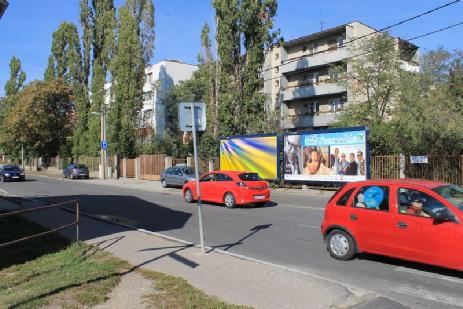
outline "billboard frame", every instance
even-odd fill
[[[281,144],[283,136],[282,134],[276,133],[263,133],[259,134],[240,135],[220,136],[219,137],[219,141],[218,145],[219,151],[219,158],[218,156],[219,164],[219,171],[220,169],[220,142],[223,140],[227,140],[239,138],[247,138],[270,137],[276,137],[276,143],[277,149],[276,147],[277,155],[277,170],[276,168],[277,178],[267,179],[264,180],[271,181],[278,181],[282,179],[281,176],[282,176],[281,171],[281,162],[283,158],[283,157],[280,156],[281,150]]]
[[[318,130],[302,131],[284,132],[281,136],[283,144],[285,136],[311,134],[337,133],[340,132],[361,131],[365,131],[365,151],[366,173],[366,180],[369,180],[371,178],[370,167],[370,149],[368,141],[369,132],[369,128],[365,126],[356,126],[358,127],[338,128],[322,129]],[[344,181],[331,181],[309,180],[286,180],[283,173],[280,178],[285,182],[289,183],[302,184],[316,184],[339,185],[344,185],[350,182]],[[285,154],[284,151],[281,160],[285,163]]]

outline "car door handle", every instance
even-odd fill
[[[397,225],[398,227],[403,229],[408,227],[408,225],[404,222],[398,222]]]
[[[357,215],[353,214],[350,215],[351,220],[356,221],[358,219]]]

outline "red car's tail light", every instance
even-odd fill
[[[246,188],[248,188],[246,184],[243,182],[236,182],[236,185],[239,187],[248,189]]]

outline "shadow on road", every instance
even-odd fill
[[[229,244],[225,244],[216,246],[212,246],[208,253],[218,248],[223,248],[222,251],[227,251],[232,248],[239,245],[244,244],[244,241],[252,236],[258,232],[262,230],[270,228],[273,224],[267,224],[263,225],[258,225],[250,229],[250,233],[237,241],[233,243]]]
[[[361,253],[356,257],[360,260],[367,260],[385,264],[392,265],[400,267],[403,267],[407,269],[433,273],[440,275],[458,278],[463,280],[463,272],[458,271],[441,267],[431,265],[423,264],[416,262],[409,261],[387,257],[385,256],[363,253]]]

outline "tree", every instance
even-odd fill
[[[13,56],[10,62],[10,78],[5,85],[5,92],[6,96],[10,96],[15,94],[18,93],[22,86],[26,78],[26,74],[25,72],[21,70],[21,63],[19,59]]]
[[[338,82],[350,91],[352,99],[340,116],[332,125],[340,127],[364,125],[370,129],[369,140],[371,147],[372,153],[389,153],[390,144],[388,138],[389,126],[388,122],[391,118],[397,104],[398,100],[401,71],[400,62],[395,45],[394,39],[387,33],[378,33],[372,36],[357,41],[350,50],[351,57],[337,70],[340,74]],[[346,72],[345,68],[349,68]]]
[[[265,116],[265,97],[259,93],[260,85],[262,81],[261,72],[264,61],[264,50],[276,41],[277,33],[269,32],[273,27],[273,18],[276,13],[278,3],[274,0],[230,0],[214,0],[213,4],[216,11],[217,29],[217,38],[219,62],[219,102],[218,117],[220,124],[219,134],[224,135],[265,132],[267,120]]]
[[[85,81],[80,42],[77,28],[74,24],[67,22],[63,22],[53,34],[52,51],[48,61],[48,66],[45,75],[46,81],[57,78],[62,79],[70,85],[73,90],[74,104],[76,116],[75,130],[73,132],[73,138],[68,140],[73,145],[69,145],[76,160],[81,155],[87,153],[87,143],[84,141],[87,133],[89,104],[88,95],[88,90]]]
[[[140,38],[139,25],[135,16],[129,10],[127,6],[119,8],[119,20],[116,53],[112,65],[112,69],[113,81],[112,86],[114,97],[109,115],[110,125],[110,143],[112,151],[125,157],[129,157],[135,155],[136,151],[136,128],[137,112],[142,108],[142,102],[145,64],[143,57],[143,47]]]
[[[153,55],[155,34],[154,29],[155,23],[154,19],[154,15],[155,9],[152,0],[126,0],[126,6],[129,11],[136,18],[136,22],[139,27],[139,34],[140,38],[143,48],[143,58],[146,65],[150,60]]]
[[[47,158],[57,155],[60,148],[65,142],[71,131],[72,95],[72,89],[66,83],[58,79],[47,82],[37,81],[31,83],[15,96],[15,105],[11,107],[4,121],[4,126],[0,133],[0,144],[7,153],[13,156],[18,156],[21,150],[22,144],[28,153]]]
[[[105,84],[108,79],[108,73],[110,68],[112,56],[114,51],[116,22],[114,5],[113,0],[92,0],[92,7],[81,4],[81,20],[84,31],[84,68],[87,64],[87,59],[85,55],[89,49],[88,42],[90,36],[89,32],[85,37],[85,30],[90,31],[88,23],[91,19],[93,61],[92,65],[91,96],[91,104],[89,112],[101,112],[104,105]],[[89,129],[87,137],[89,154],[97,155],[100,149],[100,121],[98,117],[89,117],[88,124]]]

